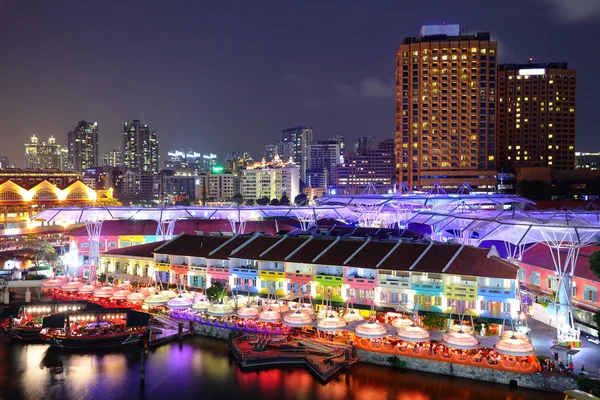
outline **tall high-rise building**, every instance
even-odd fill
[[[362,136],[364,137],[359,137],[357,142],[354,147],[354,152],[358,155],[362,155],[369,149],[373,149],[377,147],[377,143],[376,138],[375,136]]]
[[[139,120],[134,120],[131,124],[125,123],[123,128],[122,163],[127,169],[131,169],[147,173],[154,175],[158,173],[159,167],[159,153],[158,142],[155,131],[151,131],[147,124],[141,124]]]
[[[235,152],[225,152],[225,170],[229,171],[235,175],[236,175],[245,167],[249,164],[253,162],[252,158],[248,152],[237,151]]]
[[[78,125],[71,131],[68,134],[69,165],[69,169],[78,172],[83,172],[87,169],[97,166],[100,162],[98,154],[98,126],[97,122],[93,122],[79,121]]]
[[[210,154],[203,154],[202,157],[202,162],[201,167],[202,171],[211,171],[213,167],[217,165],[217,155],[212,153],[208,153]]]
[[[25,146],[24,167],[27,169],[61,169],[61,146],[56,143],[56,139],[52,136],[49,137],[48,142],[39,142],[39,138],[34,135],[30,138],[30,143],[26,143]]]
[[[0,169],[6,169],[11,167],[8,156],[0,156]]]
[[[102,157],[102,165],[105,166],[116,167],[122,165],[122,152],[120,148],[112,148],[104,153]]]
[[[290,157],[294,157],[294,142],[289,142],[279,141],[274,144],[270,143],[265,146],[265,150],[264,157],[266,161],[272,161],[276,155],[283,159],[289,159]]]
[[[395,143],[394,139],[386,139],[373,149],[368,149],[362,154],[351,153],[346,155],[344,160],[336,169],[337,185],[336,189],[338,194],[360,194],[369,184],[373,184],[380,192],[385,193],[393,189],[395,182]]]
[[[297,164],[300,170],[300,179],[305,182],[306,176],[306,172],[308,161],[308,147],[312,142],[313,128],[309,126],[300,126],[282,130],[282,143],[293,143],[292,153],[291,155],[295,164]],[[287,159],[285,154],[280,154],[280,158]]]
[[[68,148],[65,147],[61,147],[60,152],[60,170],[65,171],[71,171],[72,169],[70,165],[69,158],[69,152]]]
[[[497,113],[498,135],[498,167],[535,166],[548,166],[554,169],[570,170],[575,168],[576,117],[576,71],[568,69],[567,63],[553,63],[545,64],[531,62],[527,64],[503,64],[498,67],[498,109]]]
[[[193,170],[199,174],[202,169],[202,156],[200,153],[190,150],[186,152],[182,150],[181,151],[176,150],[167,152],[167,159],[165,162],[165,169],[189,169]]]
[[[327,140],[312,142],[308,147],[307,168],[305,182],[307,186],[316,187],[335,187],[336,183],[336,167],[343,162],[343,155],[345,148],[344,137],[337,135]]]
[[[497,42],[491,41],[489,33],[478,33],[474,35],[461,34],[458,24],[436,26],[424,26],[419,37],[405,38],[397,53],[396,86],[396,166],[398,183],[405,182],[410,188],[428,188],[438,181],[442,186],[457,187],[467,180],[472,186],[490,190],[496,187],[496,100]]]

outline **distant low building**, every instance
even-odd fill
[[[242,171],[241,182],[241,194],[245,200],[253,199],[257,200],[265,197],[271,199],[280,199],[284,194],[291,202],[299,194],[300,180],[300,171],[298,167],[291,159],[284,163],[277,155],[272,162],[268,162],[264,161],[248,167]]]
[[[583,169],[598,170],[600,165],[600,152],[575,152],[576,162],[576,169]]]

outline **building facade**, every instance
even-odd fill
[[[189,287],[206,289],[216,282],[229,286],[233,292],[284,296],[290,294],[310,296],[315,302],[330,299],[340,307],[349,301],[362,308],[369,308],[373,303],[379,307],[397,308],[400,303],[413,303],[420,312],[445,313],[450,307],[463,314],[467,309],[475,316],[484,317],[499,321],[506,311],[516,318],[520,311],[518,295],[518,267],[499,258],[495,249],[484,249],[461,245],[411,243],[393,240],[349,239],[326,237],[313,237],[270,236],[258,234],[225,236],[221,234],[209,235],[181,235],[153,250],[155,266],[160,272],[161,282],[185,282]],[[128,252],[134,255],[137,249],[130,248]]]
[[[56,143],[56,139],[52,136],[49,137],[48,142],[39,142],[39,139],[34,135],[30,138],[30,143],[25,143],[25,151],[24,164],[26,169],[61,169],[61,146]]]
[[[157,175],[159,168],[159,147],[156,133],[149,128],[147,124],[141,124],[139,120],[133,120],[132,124],[125,123],[122,134],[122,161],[124,166],[128,169],[133,169],[142,172],[149,173],[153,175]]]
[[[257,200],[265,197],[271,199],[279,199],[284,195],[292,202],[299,193],[300,183],[300,174],[298,166],[291,159],[287,162],[283,162],[277,156],[272,162],[268,162],[257,163],[244,169],[241,176],[241,194],[245,200],[252,199]]]
[[[342,163],[345,146],[343,136],[335,136],[330,139],[322,141],[313,141],[308,147],[307,169],[305,173],[305,182],[307,186],[328,188],[336,186],[336,168]],[[323,177],[324,182],[320,182],[320,179],[315,179],[321,176]]]
[[[100,164],[98,149],[98,126],[97,122],[93,122],[79,121],[77,127],[68,133],[68,142],[69,170],[82,173],[87,169],[95,167]]]
[[[11,164],[10,164],[8,156],[0,156],[0,169],[3,169],[12,168]]]
[[[395,155],[394,153],[395,143],[393,139],[386,139],[375,148],[365,150],[362,155],[351,153],[345,156],[344,162],[337,167],[336,174],[336,189],[338,194],[360,194],[365,188],[371,184],[375,186],[380,192],[385,193],[393,189],[395,181]]]
[[[287,143],[292,143],[291,154],[290,156],[293,157],[293,161],[298,165],[300,172],[300,179],[305,182],[306,176],[306,172],[308,165],[308,147],[312,142],[313,132],[313,128],[309,126],[300,126],[291,128],[282,130],[282,137],[281,141],[285,147]],[[280,158],[284,159],[288,159],[284,153],[283,157],[279,152]]]
[[[160,191],[162,189],[162,199],[169,199],[172,204],[174,199],[178,195],[186,195],[189,201],[193,202],[196,198],[195,187],[197,176],[194,170],[163,170],[161,174],[157,175],[156,179],[162,179],[162,186],[156,185]],[[161,198],[161,194],[157,193],[158,197]]]
[[[32,216],[47,208],[58,207],[81,206],[89,205],[100,199],[112,199],[112,192],[103,190],[95,190],[77,179],[77,173],[72,181],[60,171],[36,171],[23,171],[20,178],[14,170],[8,180],[5,171],[0,172],[0,229],[21,228],[31,227],[42,224],[31,220]],[[62,224],[61,220],[55,220],[51,224]]]
[[[355,143],[354,148],[354,152],[358,155],[363,155],[368,149],[372,149],[377,147],[377,143],[376,138],[375,136],[362,136],[364,137],[359,137],[357,142]]]
[[[112,148],[104,153],[102,157],[102,166],[117,167],[122,165],[122,156],[123,154],[120,148]]]
[[[544,64],[531,62],[527,64],[504,64],[498,66],[498,109],[497,113],[498,163],[500,167],[529,166],[534,167],[549,166],[554,169],[571,170],[575,168],[576,115],[576,71],[568,69],[567,63],[554,63]]]
[[[150,199],[154,198],[154,178],[151,173],[134,170],[127,170],[123,175],[121,190],[121,196],[131,199]]]
[[[478,33],[474,35],[461,35],[458,25],[424,26],[419,37],[405,38],[397,53],[396,68],[396,148],[397,182],[406,184],[411,188],[429,188],[437,182],[443,186],[458,187],[466,181],[475,187],[494,190],[496,182],[496,100],[497,42],[492,41],[489,33]]]

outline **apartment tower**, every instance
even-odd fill
[[[496,100],[497,42],[491,41],[489,33],[463,34],[458,25],[436,25],[422,27],[419,37],[405,38],[397,53],[396,92],[396,167],[398,184],[403,182],[412,188],[427,189],[437,182],[446,188],[458,187],[465,181],[475,187],[485,190],[494,190],[496,183]]]
[[[498,67],[498,163],[500,168],[522,167],[550,167],[554,169],[565,170],[575,169],[576,111],[576,71],[568,69],[567,63],[554,63],[544,64],[531,62],[526,64],[503,64]]]

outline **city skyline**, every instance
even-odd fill
[[[571,1],[568,6],[553,0],[532,0],[509,12],[511,2],[503,2],[506,11],[492,12],[493,6],[474,3],[460,10],[439,1],[426,9],[416,5],[394,5],[387,1],[366,20],[362,6],[307,3],[299,10],[277,3],[264,3],[251,10],[247,6],[183,5],[165,8],[134,1],[116,8],[65,1],[57,5],[28,5],[3,1],[1,19],[6,62],[0,69],[8,79],[2,98],[4,117],[0,119],[0,131],[5,139],[5,155],[22,154],[23,142],[34,133],[40,137],[55,136],[59,144],[66,146],[67,133],[78,120],[99,121],[99,154],[119,145],[122,122],[140,118],[155,129],[161,141],[161,168],[168,149],[192,147],[202,152],[248,151],[259,160],[265,144],[278,141],[282,129],[299,125],[314,126],[314,141],[342,134],[350,144],[360,136],[374,135],[379,140],[394,137],[394,77],[396,52],[405,36],[414,36],[422,24],[458,23],[470,33],[491,31],[492,40],[498,41],[500,63],[522,63],[532,56],[535,62],[566,61],[578,74],[577,150],[598,150],[600,145],[593,116],[593,96],[599,84],[593,73],[598,54],[579,51],[572,41],[595,34],[600,11],[595,1]],[[144,23],[161,20],[162,29],[114,30],[106,27],[137,23],[128,18],[134,11]],[[84,14],[97,15],[86,32],[74,31],[66,22]],[[130,61],[113,63],[134,48],[151,61],[140,67]],[[311,31],[283,29],[311,17]],[[18,27],[26,23],[29,28],[15,41],[9,40]],[[36,63],[31,62],[29,54],[36,54]],[[399,16],[410,23],[396,23]],[[188,21],[175,25],[178,17]],[[10,161],[22,167],[20,159]],[[253,18],[240,18],[243,13]]]

